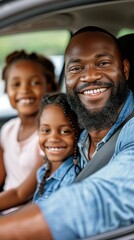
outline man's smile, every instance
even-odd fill
[[[90,95],[96,95],[97,93],[101,93],[107,91],[107,88],[98,88],[94,89],[83,91],[83,94]]]

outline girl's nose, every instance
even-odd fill
[[[55,131],[53,131],[49,136],[48,141],[51,142],[59,142],[60,140],[59,134]]]
[[[21,88],[20,88],[22,92],[29,92],[31,89],[29,85],[29,84],[24,81],[24,82],[21,86]]]

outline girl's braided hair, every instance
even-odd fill
[[[57,85],[55,79],[55,68],[52,62],[46,57],[40,54],[34,53],[36,52],[28,53],[23,50],[19,50],[21,51],[15,51],[8,55],[5,60],[5,65],[2,72],[2,79],[5,80],[6,84],[6,87],[7,87],[8,71],[10,68],[10,66],[16,62],[23,60],[25,60],[32,61],[41,65],[43,70],[43,73],[46,78],[48,84],[49,83],[51,86],[51,92],[57,91]],[[6,88],[4,89],[6,90]]]
[[[78,153],[78,148],[77,143],[80,133],[80,129],[77,123],[77,116],[73,110],[71,108],[67,100],[67,97],[65,93],[57,93],[53,94],[48,94],[44,96],[42,100],[40,109],[39,114],[39,119],[45,107],[50,104],[55,104],[60,106],[63,110],[65,116],[69,122],[72,127],[73,131],[74,131],[75,139],[74,153],[74,157],[73,162],[74,162],[76,175],[80,172],[81,169],[80,168],[78,165],[78,159],[77,161]],[[50,175],[51,171],[51,163],[47,157],[45,155],[46,169],[39,187],[39,191],[40,195],[43,195],[43,191],[46,180]]]

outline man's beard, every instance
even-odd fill
[[[95,130],[100,130],[104,129],[109,128],[113,125],[118,115],[118,111],[121,105],[123,104],[127,97],[128,93],[127,81],[126,80],[124,76],[124,78],[121,82],[120,80],[117,85],[110,84],[111,88],[111,94],[105,105],[100,111],[96,112],[91,111],[84,106],[81,102],[78,95],[77,91],[76,90],[72,96],[67,89],[67,95],[69,103],[71,107],[76,113],[78,117],[78,121],[79,125],[82,129],[87,129],[88,131]],[[102,86],[103,83],[100,83],[99,85]],[[98,84],[98,83],[92,85],[98,85]]]

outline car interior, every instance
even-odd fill
[[[95,25],[104,28],[112,33],[116,36],[119,37],[125,34],[134,32],[133,21],[134,16],[133,12],[134,6],[134,1],[130,0],[99,1],[83,0],[84,1],[72,0],[65,1],[59,0],[57,1],[53,0],[49,1],[39,0],[29,0],[27,4],[24,0],[14,1],[16,0],[10,0],[6,1],[2,0],[0,2],[0,13],[1,17],[0,26],[0,40],[6,37],[10,39],[12,46],[16,47],[21,38],[23,41],[21,47],[26,47],[24,43],[29,39],[21,35],[25,33],[27,37],[31,34],[34,33],[49,32],[53,30],[57,32],[58,38],[56,39],[60,39],[60,32],[65,31],[69,34],[64,44],[64,46],[60,54],[64,57],[64,50],[71,34],[80,28],[89,25]],[[60,64],[58,75],[58,82],[59,82],[61,91],[65,91],[64,70],[64,59]],[[14,116],[15,112],[11,110],[9,116],[5,112],[4,106],[2,110],[3,112],[3,119],[1,124],[6,121],[6,117],[10,119],[10,115]],[[13,43],[11,37],[16,36],[16,41]],[[12,50],[7,47],[7,53]],[[33,41],[37,39],[33,36]]]
[[[80,28],[89,25],[101,27],[109,31],[118,38],[122,49],[124,58],[128,58],[131,67],[129,81],[130,88],[134,91],[134,85],[133,81],[134,75],[134,0],[108,0],[110,1],[102,0],[49,0],[27,0],[29,1],[21,0],[0,0],[0,14],[1,18],[0,25],[0,46],[1,44],[0,51],[2,52],[3,42],[10,41],[11,45],[8,49],[5,44],[6,49],[3,56],[16,47],[20,48],[26,47],[26,43],[32,38],[32,42],[38,42],[38,38],[36,41],[36,35],[30,35],[35,33],[42,38],[42,45],[45,50],[45,38],[47,40],[46,35],[39,35],[42,34],[50,34],[53,30],[58,37],[52,35],[53,40],[52,44],[57,43],[56,50],[52,50],[52,45],[48,47],[53,51],[47,53],[54,61],[57,71],[57,81],[59,82],[61,91],[65,91],[64,70],[64,51],[71,34]],[[113,231],[90,238],[92,240],[111,240],[115,239],[122,240],[134,240],[134,225],[130,226]],[[0,127],[9,119],[16,116],[16,113],[7,102],[7,110],[4,104],[7,99],[5,95],[3,86],[3,90],[0,95],[0,105],[3,105],[3,109],[0,109]],[[64,31],[65,37],[63,45],[59,42]],[[28,50],[37,50],[33,44],[33,49],[29,48]],[[42,53],[42,49],[40,46],[40,50]],[[58,58],[53,58],[58,55]],[[59,63],[59,56],[61,60]],[[21,43],[20,39],[23,39]],[[60,44],[60,51],[59,49]]]
[[[134,41],[134,33],[129,33],[131,34],[127,34],[118,38],[119,40],[120,45],[123,55],[123,57],[128,59],[130,64],[130,70],[128,82],[129,88],[133,90],[134,92],[134,85],[133,81],[134,75],[134,43],[133,45]]]

